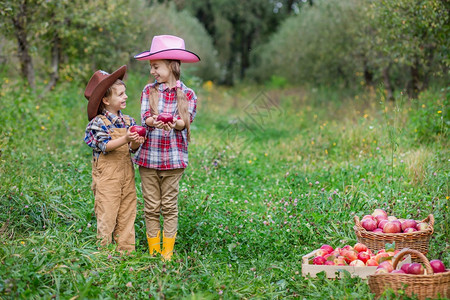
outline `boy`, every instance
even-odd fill
[[[126,66],[123,66],[111,74],[100,70],[95,72],[87,84],[85,95],[88,101],[87,111],[89,122],[86,129],[84,139],[87,145],[93,148],[92,173],[92,188],[95,199],[95,212],[97,220],[97,237],[102,247],[112,242],[112,234],[117,246],[117,250],[129,252],[135,250],[135,234],[134,223],[136,215],[136,209],[137,199],[135,185],[134,169],[130,153],[136,151],[144,141],[144,137],[140,137],[137,132],[131,132],[127,129],[136,124],[134,119],[127,115],[122,114],[121,110],[125,108],[127,98],[125,85],[122,81],[126,71]]]

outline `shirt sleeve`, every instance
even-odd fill
[[[106,145],[111,139],[108,129],[104,123],[101,119],[96,117],[88,124],[86,128],[84,142],[95,151],[100,152],[106,154]]]

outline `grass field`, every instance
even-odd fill
[[[179,228],[174,259],[167,263],[148,255],[139,175],[137,171],[138,213],[136,224],[137,251],[130,256],[121,256],[112,247],[99,251],[95,246],[96,221],[93,212],[93,197],[90,187],[91,180],[90,149],[83,143],[87,102],[83,96],[84,87],[63,84],[42,99],[3,78],[0,102],[0,299],[47,299],[148,299],[374,299],[365,280],[345,276],[340,280],[328,280],[323,277],[305,279],[301,274],[301,257],[325,243],[336,247],[355,243],[353,216],[370,213],[375,208],[382,208],[399,217],[423,219],[432,213],[436,220],[428,257],[441,259],[450,267],[449,242],[449,147],[448,138],[450,89],[436,89],[423,93],[416,101],[400,97],[395,103],[385,103],[382,93],[374,89],[355,94],[323,88],[288,88],[283,90],[245,86],[232,89],[217,88],[208,83],[194,86],[199,97],[198,115],[192,126],[192,140],[190,146],[190,164],[181,182]],[[132,74],[127,81],[129,98],[126,113],[138,119],[140,90],[146,81]],[[388,293],[385,298],[395,299]]]

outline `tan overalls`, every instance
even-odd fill
[[[101,153],[97,159],[94,158],[92,164],[92,189],[94,193],[95,201],[95,212],[97,220],[97,237],[100,241],[102,247],[112,242],[112,234],[114,234],[114,240],[118,244],[117,251],[131,251],[135,250],[135,231],[134,224],[136,216],[136,212],[137,198],[135,184],[135,173],[130,154],[128,144],[126,144],[106,154]],[[110,131],[111,138],[116,139],[126,134],[127,128],[112,128]],[[103,115],[99,115],[107,127],[112,123]],[[130,125],[130,120],[128,116],[123,117],[128,128]]]

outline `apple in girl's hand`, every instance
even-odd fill
[[[163,113],[159,114],[156,121],[160,121],[167,124],[168,123],[172,123],[173,121],[173,115],[169,113]]]
[[[129,127],[130,132],[136,132],[140,135],[139,136],[145,137],[146,133],[146,131],[145,127],[140,126],[136,125]]]

